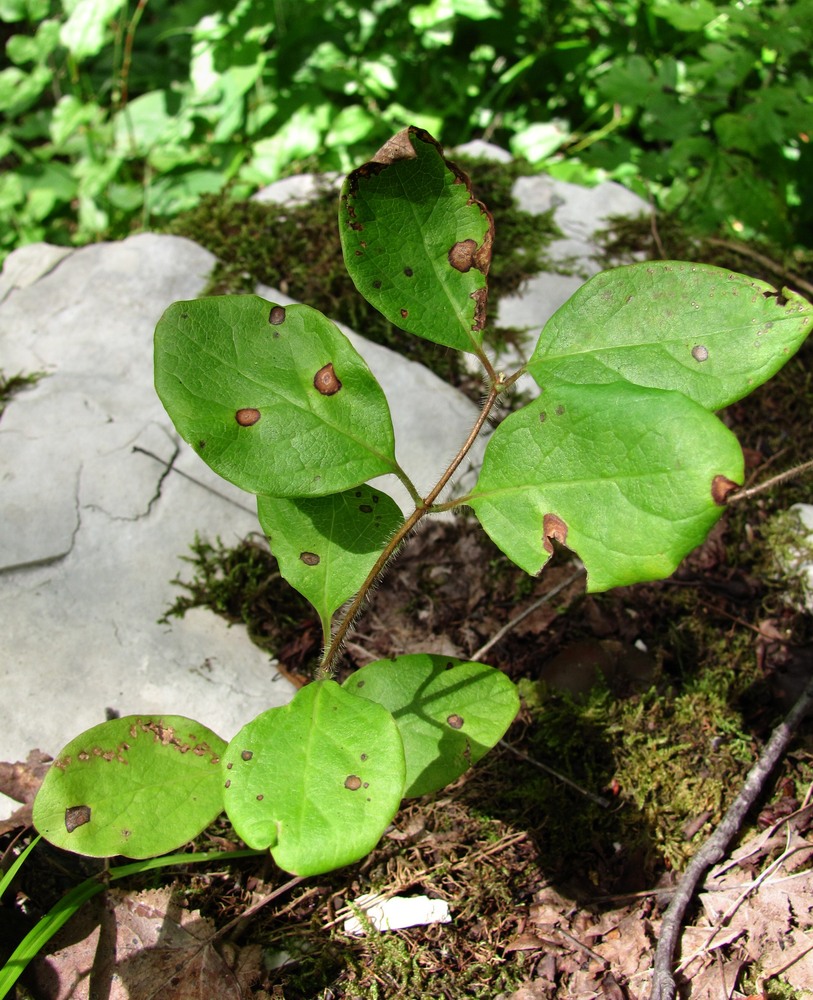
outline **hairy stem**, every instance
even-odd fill
[[[743,500],[768,490],[773,487],[807,472],[813,470],[813,460],[809,460],[752,487],[740,489],[734,492],[727,498],[726,502],[731,503]]]
[[[490,389],[481,411],[466,440],[429,494],[424,498],[418,498],[415,509],[390,540],[379,556],[358,592],[344,611],[332,638],[323,655],[317,676],[328,677],[332,675],[335,658],[366,598],[384,568],[409,534],[426,514],[434,512],[432,505],[452,477],[479,435],[497,399],[503,390],[505,384],[502,376],[496,375],[491,382]]]

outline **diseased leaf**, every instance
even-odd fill
[[[174,303],[164,314],[155,331],[155,381],[158,394],[180,434],[215,472],[249,492],[286,497],[334,494],[396,469],[393,428],[386,397],[362,358],[333,323],[316,310],[303,305],[280,307],[253,295],[234,295]]]
[[[258,516],[283,577],[312,603],[319,613],[325,631],[328,635],[332,614],[358,591],[378,556],[403,520],[400,508],[390,497],[365,483],[353,489],[325,497],[289,499],[258,496]]]
[[[54,761],[34,802],[33,823],[44,838],[61,848],[92,857],[122,856],[139,859],[165,854],[188,842],[209,825],[223,808],[222,783],[218,764],[227,743],[210,730],[193,720],[176,716],[144,716],[122,717],[91,728],[68,743]]]
[[[263,712],[233,738],[223,758],[224,799],[228,815],[238,835],[253,849],[270,848],[276,862],[286,870],[301,876],[320,874],[359,860],[372,850],[396,812],[402,797],[405,773],[403,744],[393,717],[380,705],[354,697],[332,681],[317,681],[301,689],[288,705]]]
[[[406,761],[406,797],[422,796],[438,790],[453,781],[484,756],[503,736],[519,710],[519,700],[515,685],[501,672],[487,665],[431,654],[411,654],[371,663],[352,674],[343,684],[346,689],[356,695],[382,705],[392,714],[402,737]]]
[[[443,157],[440,145],[424,130],[411,126],[391,138],[372,160],[347,176],[342,191],[339,226],[346,267],[360,293],[389,320],[408,332],[446,346],[480,355],[486,312],[487,282],[493,238],[493,222],[486,208],[473,198],[467,176]]]
[[[714,415],[680,393],[615,382],[605,385],[573,385],[551,379],[540,398],[504,420],[490,439],[477,485],[467,500],[490,537],[516,563],[532,575],[539,572],[553,552],[553,540],[565,544],[583,560],[588,574],[588,590],[594,591],[668,576],[688,552],[701,543],[722,512],[725,495],[743,479],[743,458],[737,439]]]
[[[799,348],[813,326],[813,304],[787,289],[780,294],[765,282],[712,266],[669,261],[633,264],[603,272],[588,280],[546,323],[527,369],[542,388],[552,376],[576,384],[614,383],[620,378],[637,385],[677,390],[713,411],[745,396],[776,373]]]

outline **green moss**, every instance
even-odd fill
[[[279,573],[276,560],[264,545],[248,539],[231,548],[224,545],[219,538],[214,545],[196,535],[194,543],[189,547],[193,555],[181,557],[194,568],[191,580],[176,579],[172,582],[185,591],[167,611],[160,621],[167,622],[170,617],[182,617],[192,607],[208,607],[231,622],[245,624],[252,639],[258,646],[273,655],[314,615],[311,605],[283,580]]]
[[[344,266],[337,225],[338,198],[334,191],[323,188],[313,202],[295,207],[225,199],[219,195],[204,198],[194,210],[181,216],[169,226],[168,231],[194,240],[219,258],[206,294],[218,294],[253,291],[257,283],[271,286],[345,324],[369,338],[425,364],[442,378],[479,396],[482,387],[468,375],[462,355],[403,332],[380,315],[357,292]],[[496,238],[489,283],[489,308],[494,316],[500,296],[517,292],[524,280],[546,267],[545,247],[558,235],[551,213],[536,216],[518,209],[510,195],[514,180],[529,168],[521,163],[504,164],[460,160],[473,178],[474,194],[488,206],[495,218]],[[485,343],[493,348],[517,341],[518,332],[492,326],[485,331]]]
[[[0,417],[1,417],[9,401],[18,393],[36,384],[45,376],[45,372],[37,372],[28,374],[18,373],[7,377],[4,372],[0,371]]]

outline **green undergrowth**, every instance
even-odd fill
[[[479,399],[481,384],[466,371],[459,353],[403,333],[360,297],[344,265],[337,226],[338,194],[326,186],[311,203],[287,206],[206,195],[195,209],[173,221],[167,232],[190,238],[213,253],[218,259],[205,294],[252,292],[258,283],[273,287],[345,324],[369,339],[420,361],[445,380],[472,391]],[[489,284],[489,314],[494,317],[500,296],[516,293],[528,278],[551,266],[545,252],[551,241],[561,235],[553,222],[552,212],[536,216],[517,207],[511,194],[514,180],[533,171],[521,160],[505,164],[459,158],[460,165],[474,178],[473,193],[494,215],[496,234]],[[485,343],[496,350],[522,336],[516,330],[491,326],[485,330]]]

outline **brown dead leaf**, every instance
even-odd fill
[[[79,913],[52,942],[57,949],[36,961],[34,975],[41,994],[52,1000],[85,1000],[101,994],[109,1000],[181,1000],[242,1000],[250,994],[250,987],[261,969],[260,947],[239,950],[219,948],[211,921],[181,907],[169,887],[133,894],[109,889],[93,914]]]
[[[16,801],[25,804],[8,818],[0,821],[0,835],[22,827],[32,826],[31,812],[34,798],[50,765],[52,758],[38,749],[30,751],[25,762],[0,762],[0,793],[4,794]]]

